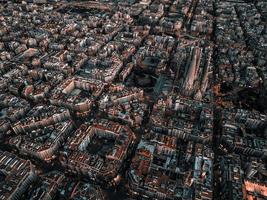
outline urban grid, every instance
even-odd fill
[[[267,200],[267,0],[86,0],[0,0],[0,200],[178,200]]]

